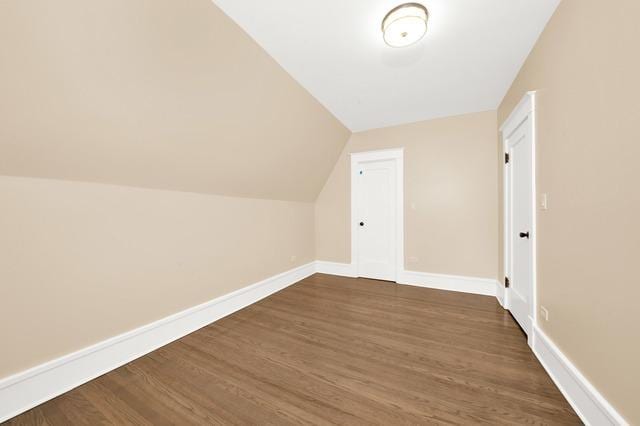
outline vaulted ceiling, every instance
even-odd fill
[[[400,49],[389,48],[383,41],[380,28],[382,17],[402,0],[333,0],[311,1],[289,0],[212,0],[242,27],[299,82],[349,128],[355,131],[465,113],[496,109],[560,0],[421,0],[430,12],[427,36],[415,45]]]
[[[0,2],[0,174],[63,179],[258,198],[314,201],[351,133],[210,0],[4,0]]]
[[[352,131],[496,108],[559,0],[424,0],[431,14],[427,36],[418,45],[394,50],[383,43],[379,27],[381,18],[397,2],[389,0],[326,0],[320,1],[266,0],[5,0],[0,3],[0,174],[74,180],[236,196],[313,202]]]

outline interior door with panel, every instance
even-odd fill
[[[377,279],[395,281],[396,277],[396,246],[396,160],[382,160],[357,163],[356,187],[352,189],[356,192],[356,216],[358,221],[357,232],[358,255],[356,260],[359,276]]]
[[[509,309],[517,321],[527,334],[531,332],[533,297],[533,279],[534,275],[533,264],[533,216],[534,212],[533,191],[533,151],[531,117],[527,117],[506,139],[506,145],[508,160],[506,167],[507,178],[509,183],[508,206],[508,243],[510,252],[509,273]]]

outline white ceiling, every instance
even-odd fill
[[[391,8],[403,2],[399,0],[212,0],[245,30],[303,86],[352,131],[357,131],[446,116],[496,109],[531,49],[560,0],[423,0],[430,14],[428,34],[416,45],[400,49],[391,48],[384,43],[380,29],[381,20]]]

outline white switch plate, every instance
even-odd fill
[[[542,193],[540,197],[540,206],[541,210],[545,211],[548,210],[548,193]]]
[[[549,317],[549,313],[547,309],[543,306],[540,307],[540,311],[542,318],[544,318],[545,321],[548,321]]]

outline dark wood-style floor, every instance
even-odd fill
[[[343,278],[316,274],[274,295],[12,419],[11,424],[85,425],[112,424],[383,424],[581,424],[577,417],[531,352],[520,329],[494,298],[406,286],[372,280]]]

